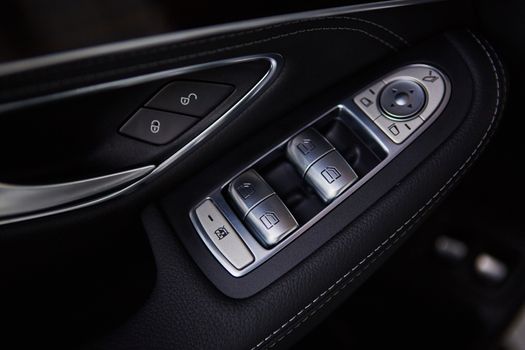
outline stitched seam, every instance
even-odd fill
[[[410,44],[404,37],[384,26],[372,21],[358,18],[357,17],[341,16],[327,16],[327,17],[297,20],[284,23],[281,23],[268,26],[235,33],[226,34],[209,38],[174,44],[167,47],[162,47],[153,49],[146,52],[137,52],[136,55],[157,53],[167,51],[175,48],[188,47],[200,44],[238,37],[261,32],[279,28],[281,27],[317,21],[332,20],[346,20],[360,22],[368,24],[378,28],[390,34],[406,45]]]
[[[339,18],[352,20],[360,22],[366,23],[379,28],[387,32],[398,39],[400,41],[404,44],[408,46],[409,44],[408,40],[403,37],[402,36],[386,27],[375,22],[359,18],[353,17],[349,17],[342,16],[338,17],[332,17],[338,19]]]
[[[301,34],[314,32],[333,31],[342,31],[357,32],[377,41],[394,51],[399,51],[396,47],[390,43],[362,29],[350,27],[319,27],[295,31],[253,41],[224,47],[217,49],[165,59],[160,61],[150,62],[104,72],[95,73],[88,76],[83,76],[57,81],[50,82],[36,86],[24,87],[10,90],[8,95],[4,95],[4,99],[20,93],[43,90],[50,88],[57,87],[69,83],[81,83],[89,80],[106,78],[105,77],[121,73],[129,73],[141,69],[145,69],[178,62],[194,58],[202,57],[214,54],[233,50],[251,46],[265,43],[271,41]]]
[[[329,293],[331,293],[325,301],[313,310],[283,335],[267,347],[269,348],[273,347],[305,322],[311,317],[358,277],[386,251],[399,241],[439,200],[461,177],[457,177],[460,173],[464,173],[470,166],[475,158],[478,152],[484,145],[494,125],[500,111],[501,95],[501,91],[500,80],[496,66],[492,57],[484,44],[479,40],[475,34],[470,31],[469,32],[485,53],[492,67],[496,82],[496,99],[494,112],[490,124],[479,142],[471,154],[439,190],[413,215],[406,221],[393,233],[357,264],[317,297],[291,318],[256,345],[251,350],[257,349],[280,332],[309,309],[322,298]],[[505,74],[500,59],[491,47],[502,73],[503,86],[505,86]],[[351,279],[345,282],[337,289],[334,288],[358,269],[360,269]],[[363,264],[380,251],[370,262],[361,268]],[[404,229],[404,231],[397,237],[398,233]],[[416,220],[407,227],[408,224],[415,219]]]
[[[124,54],[117,54],[95,58],[83,63],[84,66],[90,66],[106,62],[112,62],[124,55],[127,57],[136,57],[160,53],[174,49],[194,46],[200,44],[213,42],[225,39],[233,38],[270,30],[286,26],[317,21],[332,20],[345,20],[365,23],[378,28],[390,34],[406,45],[410,44],[404,37],[384,26],[372,21],[355,17],[343,16],[328,16],[326,17],[305,19],[276,24],[263,27],[235,33],[230,33],[203,39],[186,42],[165,45],[160,47],[156,47],[148,50],[139,50],[128,52]]]
[[[500,88],[499,77],[494,62],[486,48],[481,42],[473,33],[469,31],[477,43],[482,47],[490,62],[495,75],[497,92],[495,110],[488,128],[480,141],[472,153],[462,165],[429,201],[421,208],[407,221],[388,238],[384,241],[357,265],[352,270],[348,272],[322,294],[326,294],[330,288],[333,288],[339,282],[346,278],[351,273],[355,271],[361,264],[372,256],[400,231],[406,224],[419,215],[419,218],[402,232],[400,236],[383,249],[374,259],[358,271],[358,273],[336,290],[320,305],[314,309],[293,327],[288,330],[284,335],[280,337],[267,347],[272,348],[280,341],[290,334],[323,307],[348,285],[359,276],[386,251],[399,241],[437,202],[461,177],[455,177],[460,173],[464,173],[472,164],[472,160],[476,158],[476,153],[481,149],[493,126],[500,109]],[[503,74],[503,80],[505,80],[504,71],[498,57],[498,64],[502,70]],[[323,296],[321,295],[315,300],[317,301]],[[287,326],[281,326],[279,331]]]

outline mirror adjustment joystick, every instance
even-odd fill
[[[411,119],[417,115],[417,113],[421,111],[425,104],[426,98],[426,94],[423,88],[418,83],[408,80],[397,80],[386,85],[382,91],[380,97],[380,102],[381,108],[389,118],[396,120],[406,120]]]

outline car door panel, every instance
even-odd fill
[[[477,32],[457,27],[469,22],[468,6],[462,3],[451,12],[451,2],[400,3],[377,6],[358,6],[224,26],[101,49],[54,56],[21,65],[7,64],[0,70],[0,119],[7,127],[0,130],[6,167],[0,170],[0,182],[36,185],[69,182],[144,166],[154,165],[156,175],[123,191],[121,187],[71,203],[35,212],[33,216],[10,216],[0,223],[0,235],[10,244],[3,245],[3,275],[26,288],[35,288],[34,271],[53,271],[38,282],[51,281],[34,301],[12,296],[7,319],[22,309],[28,315],[33,306],[44,315],[56,308],[58,317],[42,328],[71,330],[71,336],[56,346],[68,346],[80,337],[83,348],[112,349],[145,348],[200,348],[263,349],[290,345],[341,303],[397,249],[451,191],[485,147],[496,128],[506,100],[507,83],[501,62],[489,43]],[[370,83],[396,69],[413,63],[437,67],[450,79],[450,98],[436,118],[380,171],[260,266],[238,278],[224,269],[197,234],[190,218],[191,209],[215,189],[226,184],[238,173]],[[160,147],[121,135],[117,130],[166,84],[176,79],[235,85],[234,93],[191,129]],[[267,63],[247,64],[236,60],[245,57],[273,57],[276,67],[270,69]],[[46,296],[68,292],[68,303],[56,297],[54,305],[42,306]],[[72,310],[81,300],[92,296],[92,310]],[[79,257],[72,257],[68,247],[82,241]],[[271,78],[248,99],[243,99],[271,72]],[[43,252],[37,248],[44,238],[48,241]],[[100,259],[90,272],[88,260],[95,260]],[[158,78],[155,74],[168,71],[174,74]],[[134,79],[143,76],[152,77],[148,82]],[[226,60],[232,64],[208,67]],[[45,324],[46,316],[38,316],[37,321]],[[51,331],[46,341],[57,340]],[[367,118],[362,112],[353,112],[359,118]],[[80,271],[69,286],[74,271]],[[78,320],[78,329],[68,320]],[[47,262],[37,269],[39,259]],[[430,22],[428,13],[439,20]],[[111,279],[121,272],[123,278]]]

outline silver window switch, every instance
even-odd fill
[[[310,166],[326,154],[333,150],[334,148],[325,138],[314,129],[310,128],[300,133],[288,142],[287,147],[287,157],[296,167],[302,176],[304,176]]]
[[[343,192],[353,183],[357,180],[358,176],[352,168],[347,162],[339,153],[340,152],[334,150],[324,156],[312,165],[308,170],[305,177],[306,181],[313,187],[325,202],[330,202]]]
[[[252,209],[248,214],[246,218],[247,225],[251,228],[252,232],[262,245],[269,248],[275,245],[296,229],[298,227],[298,223],[280,198],[274,194],[263,201]]]
[[[229,194],[235,204],[243,219],[244,219],[250,210],[263,200],[272,195],[274,191],[258,173],[254,170],[250,169],[237,177],[229,184],[228,189]]]

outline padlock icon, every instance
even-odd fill
[[[153,120],[150,125],[150,131],[155,134],[159,132],[160,130],[160,121],[158,120]]]
[[[186,106],[191,102],[192,98],[195,100],[199,99],[198,98],[197,94],[193,93],[191,93],[186,97],[187,96],[182,96],[180,99],[180,103],[184,106]]]

